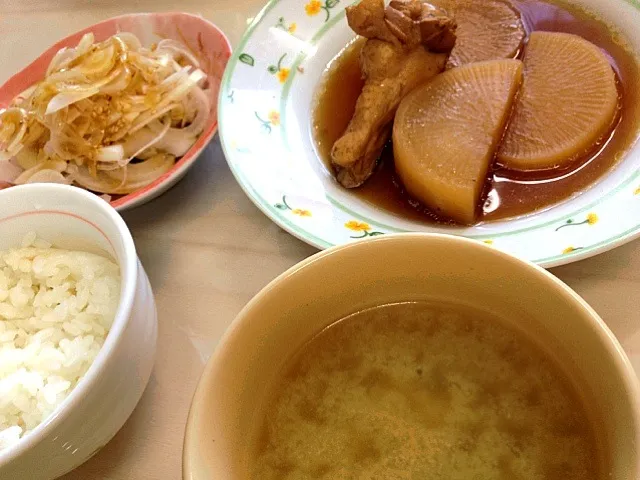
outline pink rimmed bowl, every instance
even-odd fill
[[[200,62],[200,67],[208,76],[211,111],[205,129],[196,142],[184,156],[180,158],[170,170],[147,186],[130,194],[114,198],[110,203],[115,209],[122,211],[146,203],[168,190],[182,178],[217,132],[217,112],[218,94],[222,76],[231,52],[231,46],[225,34],[216,26],[204,18],[188,13],[171,12],[167,13],[151,13],[129,14],[109,19],[88,27],[61,40],[49,48],[28,66],[13,76],[0,87],[0,108],[4,108],[18,95],[30,86],[42,79],[53,56],[64,47],[75,47],[85,33],[93,32],[96,41],[102,41],[119,32],[131,32],[138,36],[143,45],[147,46],[166,38],[180,41],[187,46]]]
[[[110,256],[120,266],[121,286],[119,305],[112,326],[98,355],[84,376],[70,394],[47,419],[13,445],[0,451],[0,480],[48,480],[56,478],[85,462],[106,444],[125,423],[141,397],[151,375],[155,356],[157,333],[157,316],[154,298],[147,276],[138,259],[132,237],[120,215],[99,197],[80,188],[55,184],[28,184],[0,190],[0,251],[19,246],[24,235],[31,232],[61,248],[83,250]]]

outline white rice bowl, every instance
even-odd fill
[[[0,450],[9,447],[45,420],[73,390],[95,359],[106,338],[118,308],[120,293],[120,273],[118,265],[108,258],[91,253],[57,249],[29,233],[21,247],[0,252]]]

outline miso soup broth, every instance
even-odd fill
[[[485,313],[458,306],[421,303],[399,303],[363,311],[339,321],[315,336],[290,360],[267,403],[254,459],[253,478],[263,480],[325,479],[570,480],[601,480],[609,478],[604,450],[579,392],[555,361],[519,331]]]

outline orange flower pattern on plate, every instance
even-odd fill
[[[311,217],[312,215],[311,211],[306,209],[298,208],[292,208],[287,201],[287,196],[283,194],[281,201],[275,204],[274,203],[274,207],[282,211],[289,211],[293,214],[300,217]]]
[[[355,220],[351,220],[343,224],[346,228],[355,232],[359,232],[363,233],[359,236],[350,236],[350,238],[355,239],[359,239],[371,236],[375,236],[382,235],[384,232],[375,231],[371,231],[370,225],[364,222],[360,222]]]
[[[317,15],[320,11],[322,6],[322,3],[318,0],[310,0],[305,6],[305,11],[309,16],[313,16]]]
[[[301,217],[310,217],[313,215],[312,214],[309,210],[296,208],[292,210],[292,213]]]
[[[258,112],[254,112],[255,116],[261,124],[263,129],[266,133],[270,134],[272,130],[272,127],[276,127],[280,125],[280,117],[279,112],[273,110],[268,113],[267,119],[262,118]]]
[[[288,68],[281,68],[276,75],[280,83],[285,83],[289,75],[290,69]]]
[[[356,220],[352,220],[345,223],[344,226],[349,229],[356,232],[365,232],[371,229],[370,227],[367,223],[355,221]]]
[[[564,224],[556,228],[555,231],[558,231],[564,228],[582,225],[595,225],[599,220],[599,216],[595,213],[592,212],[586,215],[586,219],[580,222],[576,222],[571,218],[567,220]]]
[[[274,126],[279,126],[280,124],[280,117],[279,112],[275,111],[271,111],[268,115],[269,123]]]

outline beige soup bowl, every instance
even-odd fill
[[[422,299],[462,303],[488,311],[513,322],[549,349],[586,394],[592,408],[603,420],[602,431],[611,462],[611,480],[637,480],[640,476],[639,460],[640,410],[638,380],[618,341],[596,313],[571,289],[543,269],[472,240],[433,234],[402,234],[387,236],[329,249],[302,262],[274,280],[247,305],[231,325],[208,364],[195,394],[188,421],[183,454],[183,478],[190,480],[237,480],[250,478],[252,450],[260,424],[262,405],[285,363],[312,336],[338,319],[365,308],[392,302]]]

